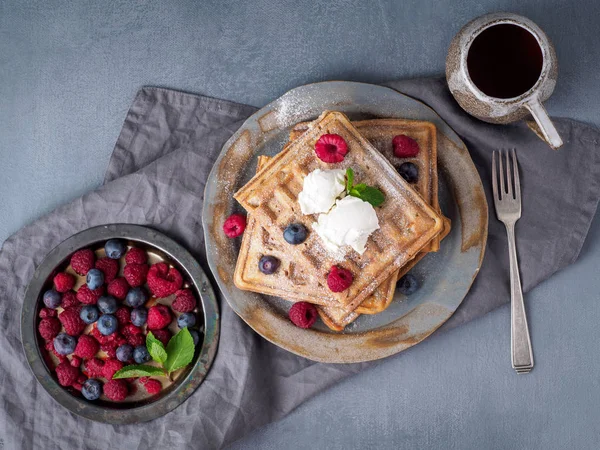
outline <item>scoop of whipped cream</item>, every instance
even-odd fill
[[[337,201],[334,207],[328,213],[319,215],[317,222],[312,225],[314,229],[321,238],[327,248],[331,251],[336,252],[344,245],[348,245],[361,255],[366,251],[365,245],[370,235],[379,228],[379,223],[375,210],[371,204],[353,196],[347,196],[342,199]]]
[[[304,215],[328,212],[335,203],[338,196],[340,196],[345,189],[345,171],[340,169],[330,170],[324,170],[316,169],[305,177],[303,183],[303,189],[298,196],[298,200],[301,210]]]

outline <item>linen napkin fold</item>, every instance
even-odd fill
[[[165,232],[190,250],[207,272],[201,219],[204,185],[209,172],[223,144],[256,108],[216,99],[158,88],[141,88],[126,118],[101,187],[34,222],[7,239],[0,253],[0,325],[4,331],[0,351],[0,434],[5,444],[17,448],[80,448],[92,441],[99,448],[112,448],[117,441],[121,448],[151,447],[162,448],[220,448],[260,426],[281,418],[314,394],[373,363],[342,365],[316,363],[284,351],[261,338],[242,322],[221,297],[222,329],[217,357],[204,383],[185,403],[167,415],[146,424],[119,426],[104,425],[81,418],[60,407],[39,385],[29,369],[21,346],[19,324],[24,291],[36,268],[48,251],[72,234],[99,224],[125,222],[151,226]],[[523,217],[516,227],[523,286],[525,292],[577,258],[598,203],[600,132],[589,126],[562,118],[554,121],[566,144],[559,152],[552,151],[522,123],[499,127],[483,123],[465,114],[452,99],[442,78],[393,82],[388,85],[431,105],[464,140],[481,175],[490,206],[490,228],[485,260],[479,275],[468,296],[445,327],[456,326],[481,315],[509,300],[507,247],[504,229],[495,219],[489,192],[492,148],[518,148],[522,177]]]

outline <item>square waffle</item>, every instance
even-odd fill
[[[310,230],[317,216],[305,216],[300,213],[297,197],[302,188],[304,177],[317,168],[325,169],[350,167],[354,169],[357,182],[375,186],[384,193],[387,201],[375,209],[379,220],[380,228],[371,235],[366,252],[362,255],[350,250],[340,262],[325,249],[316,233],[311,233],[305,242],[297,246],[290,246],[285,252],[287,259],[303,267],[310,267],[310,271],[303,271],[298,278],[302,282],[292,294],[284,293],[274,295],[300,300],[318,299],[326,304],[338,304],[349,311],[353,310],[385,281],[427,246],[442,230],[442,219],[397,173],[391,164],[354,128],[343,114],[335,112],[326,112],[307,131],[268,163],[264,168],[233,196],[258,220],[271,236],[281,233],[290,222],[301,222]],[[314,153],[314,145],[320,136],[329,133],[339,134],[346,141],[349,151],[342,163],[326,164],[319,160]],[[327,274],[334,263],[353,272],[354,281],[348,289],[340,293],[333,293],[326,286]],[[273,290],[278,290],[274,279],[272,283]],[[243,279],[238,287],[244,288]]]
[[[297,302],[296,293],[306,285],[312,267],[303,267],[302,260],[298,262],[290,259],[290,245],[283,239],[283,235],[279,232],[272,234],[255,219],[254,214],[249,214],[247,218],[247,225],[243,236],[234,276],[234,283],[241,289],[282,297]],[[389,304],[393,297],[397,278],[395,274],[377,288],[364,302],[370,301],[373,305]],[[258,261],[264,253],[277,257],[281,262],[281,268],[272,275],[264,275],[258,268]],[[311,303],[333,307],[331,299],[316,297],[301,299]],[[271,159],[266,156],[258,156],[257,173]]]

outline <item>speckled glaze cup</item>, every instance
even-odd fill
[[[450,90],[461,107],[470,114],[480,119],[491,123],[504,124],[519,120],[531,113],[539,128],[539,133],[550,146],[555,149],[561,147],[563,142],[547,113],[542,103],[549,98],[553,91],[557,80],[557,60],[554,48],[545,33],[534,23],[525,17],[510,13],[493,13],[476,18],[463,27],[451,42],[446,62],[446,75]],[[490,95],[491,90],[480,88],[486,81],[481,72],[476,74],[469,58],[475,41],[480,47],[484,37],[479,38],[485,31],[489,37],[491,29],[501,25],[513,25],[532,34],[524,36],[536,45],[533,51],[541,54],[538,70],[539,77],[536,71],[530,85],[526,84],[523,91],[514,96]],[[483,56],[489,62],[491,57],[493,62],[494,54],[491,50]],[[511,68],[513,74],[524,68],[516,66]],[[479,77],[479,83],[474,82],[473,78]],[[531,41],[531,36],[536,39]]]

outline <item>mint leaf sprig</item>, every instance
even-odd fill
[[[375,207],[379,206],[386,200],[384,195],[379,189],[367,185],[363,183],[354,185],[354,173],[352,168],[347,168],[346,173],[346,191],[348,195],[356,197],[370,204]]]
[[[150,331],[146,338],[146,347],[153,360],[162,365],[161,367],[146,365],[129,365],[122,368],[113,375],[113,379],[129,378],[151,376],[162,376],[171,378],[171,374],[175,371],[188,365],[193,359],[195,348],[194,342],[189,330],[185,327],[169,340],[166,349],[161,341],[156,338]]]

